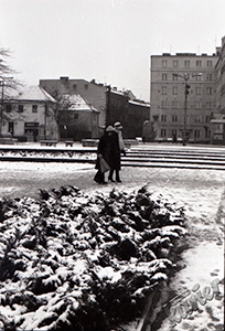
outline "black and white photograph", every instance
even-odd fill
[[[224,284],[225,162],[225,0],[0,0],[0,331],[224,331]]]

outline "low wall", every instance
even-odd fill
[[[0,144],[13,144],[19,141],[17,140],[19,139],[5,137],[1,137],[3,138],[0,138]]]

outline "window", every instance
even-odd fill
[[[175,136],[173,135],[177,136],[177,130],[176,129],[172,129],[172,136]]]
[[[166,137],[166,129],[161,129],[161,137]]]
[[[201,121],[201,116],[197,116],[196,118],[195,116],[195,123],[200,123]]]
[[[207,129],[205,132],[205,138],[206,138],[210,139],[211,137],[211,130]]]
[[[177,86],[174,86],[172,89],[172,93],[173,95],[177,95],[178,94],[178,90]]]
[[[196,95],[201,95],[201,87],[196,87]]]
[[[205,120],[208,124],[209,123],[211,119],[211,115],[207,115],[205,118]]]
[[[85,84],[84,87],[87,91],[88,88],[88,84]]]
[[[172,101],[172,106],[173,108],[177,108],[178,106],[178,104],[176,100]]]
[[[163,100],[161,104],[162,106],[162,108],[166,108],[166,104],[167,104],[165,100]]]
[[[78,119],[79,115],[80,114],[74,114],[74,118],[77,119]]]
[[[201,75],[197,75],[196,77],[196,81],[201,81],[202,80],[202,76]]]
[[[207,67],[212,67],[212,62],[213,61],[209,60],[207,62]]]
[[[177,122],[178,118],[177,119],[177,115],[172,115],[172,122]]]
[[[167,67],[167,61],[166,60],[162,60],[162,67]]]
[[[207,87],[206,92],[207,95],[212,95],[212,87]]]
[[[18,112],[21,113],[24,111],[24,106],[20,104],[18,106]]]
[[[196,63],[196,67],[201,67],[202,65],[202,61],[201,60],[197,60]]]
[[[194,137],[196,138],[200,138],[200,130],[195,130],[194,133]]]
[[[165,73],[162,74],[162,79],[163,81],[167,81],[167,74]]]
[[[73,86],[73,90],[76,91],[77,87],[77,85],[75,83]]]
[[[212,102],[208,101],[206,103],[206,109],[212,109]]]
[[[212,74],[207,74],[206,77],[206,81],[212,81]]]
[[[178,76],[174,75],[173,76],[173,81],[178,81]]]
[[[32,108],[32,113],[37,113],[38,107],[37,105],[33,105]]]
[[[189,60],[185,60],[184,63],[185,68],[186,67],[190,67],[190,61]]]
[[[178,60],[173,60],[173,67],[178,67]]]
[[[196,109],[200,109],[201,107],[201,105],[199,101],[196,101],[195,103],[195,107]]]
[[[10,104],[6,104],[5,107],[6,112],[9,113],[12,111],[12,105]]]
[[[165,95],[167,94],[167,88],[168,87],[164,86],[162,88],[162,94]]]
[[[165,115],[161,115],[161,122],[166,122],[167,120],[167,116]]]

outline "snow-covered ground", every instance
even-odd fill
[[[190,235],[187,240],[191,247],[183,253],[183,268],[174,278],[171,283],[171,288],[176,295],[182,295],[185,290],[191,290],[199,284],[203,295],[209,293],[204,289],[211,287],[213,282],[218,285],[219,293],[214,293],[214,297],[203,304],[198,304],[200,309],[173,325],[170,316],[164,321],[159,331],[186,330],[205,331],[224,330],[223,319],[224,295],[224,230],[225,208],[225,173],[221,171],[205,170],[197,170],[142,168],[123,168],[121,172],[122,184],[97,185],[93,180],[95,172],[93,165],[81,164],[60,164],[20,163],[0,162],[0,197],[10,197],[25,196],[38,197],[38,189],[49,189],[72,184],[87,192],[102,191],[109,192],[114,186],[124,191],[133,191],[147,184],[150,190],[156,195],[161,194],[164,198],[184,206]]]

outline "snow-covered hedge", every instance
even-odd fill
[[[18,149],[10,150],[2,150],[4,149],[0,150],[0,156],[1,160],[7,159],[14,160],[18,160],[18,159],[26,161],[27,160],[38,160],[40,159],[44,161],[49,160],[60,160],[69,161],[76,160],[94,162],[96,159],[96,153],[95,151],[91,152],[83,151],[63,150],[65,151],[59,150],[50,149],[48,150],[28,150],[30,149],[24,150],[16,150]]]
[[[176,266],[171,258],[171,252],[181,236],[185,235],[183,208],[164,200],[161,196],[155,200],[145,187],[131,194],[114,190],[109,193],[96,193],[91,196],[72,186],[50,191],[41,190],[39,200],[28,198],[9,200],[1,199],[0,204],[0,298],[0,329],[6,330],[7,326],[13,330],[57,330],[96,331],[109,330],[131,321],[140,316],[149,293],[158,286],[161,280],[166,280]]]

